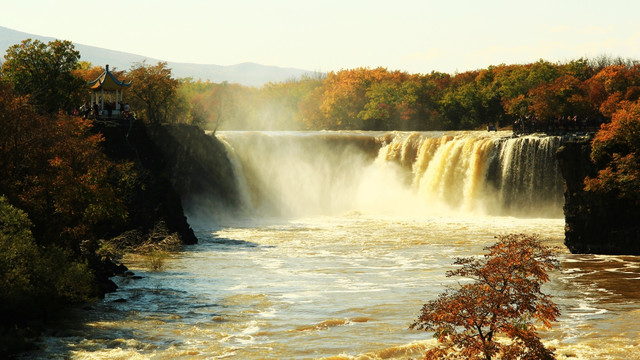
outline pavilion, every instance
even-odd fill
[[[127,83],[118,80],[109,70],[109,65],[105,65],[105,70],[98,78],[92,81],[87,84],[91,92],[91,105],[98,104],[99,113],[95,117],[107,118],[112,117],[119,118],[121,106],[123,100],[124,90],[131,85],[131,82]]]

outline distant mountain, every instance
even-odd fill
[[[168,62],[168,67],[172,69],[173,77],[180,78],[191,77],[195,79],[209,80],[216,83],[226,81],[230,83],[236,83],[248,86],[261,86],[270,82],[280,82],[298,78],[304,75],[312,75],[313,72],[299,69],[260,65],[255,63],[244,63],[228,66],[208,64],[197,64]],[[75,48],[81,53],[81,60],[88,61],[95,65],[102,66],[109,64],[111,69],[128,70],[132,64],[144,61],[148,64],[153,65],[162,60],[151,58],[145,56],[100,48],[81,44],[74,43]],[[44,42],[51,42],[55,38],[20,32],[0,26],[0,54],[3,62],[7,48],[28,38],[37,39]]]

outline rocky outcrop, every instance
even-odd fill
[[[223,144],[213,137],[205,134],[201,129],[191,126],[146,126],[142,122],[120,123],[104,123],[96,122],[93,130],[104,135],[104,153],[113,160],[133,162],[136,173],[135,187],[125,200],[129,215],[129,219],[122,229],[114,229],[114,237],[137,234],[131,242],[136,243],[152,238],[159,226],[168,234],[177,234],[182,244],[195,244],[197,239],[186,218],[183,204],[194,204],[206,198],[208,206],[215,202],[220,208],[229,209],[237,208],[238,199],[233,172]],[[107,259],[90,258],[90,263],[95,273],[98,286],[102,294],[113,291],[116,287],[109,277],[127,271],[126,267],[115,264]]]
[[[625,199],[584,191],[584,180],[586,176],[595,176],[597,171],[590,160],[590,138],[568,141],[558,150],[557,155],[565,182],[564,198],[565,230],[565,244],[572,253],[609,254],[627,254],[640,255],[640,208]]]
[[[197,212],[204,208],[220,212],[233,213],[239,206],[238,193],[232,167],[223,144],[217,139],[196,126],[178,125],[155,125],[147,126],[140,122],[113,124],[96,124],[96,129],[105,136],[105,153],[113,159],[130,161],[135,164],[140,183],[137,190],[129,201],[131,221],[130,227],[148,231],[161,221],[165,223],[168,231],[177,233],[186,245],[198,242],[185,216],[185,209]]]
[[[184,244],[196,244],[197,239],[184,214],[182,203],[180,196],[171,183],[164,155],[160,150],[160,146],[150,137],[146,126],[140,122],[134,122],[130,124],[104,124],[96,123],[94,129],[104,135],[104,151],[111,159],[129,161],[134,163],[137,176],[136,187],[126,200],[129,214],[128,228],[123,230],[138,229],[145,233],[151,231],[158,222],[165,222],[168,231],[177,233]]]
[[[180,195],[184,205],[188,212],[209,211],[232,212],[239,207],[239,197],[232,166],[227,156],[225,146],[215,137],[207,134],[201,129],[195,126],[179,125],[171,125],[169,126],[153,126],[149,128],[149,134],[158,147],[163,156],[166,174],[172,185]]]

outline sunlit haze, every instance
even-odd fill
[[[502,63],[529,63],[542,58],[553,62],[603,55],[628,58],[640,58],[640,29],[637,25],[640,2],[631,0],[592,1],[588,0],[542,0],[534,2],[498,0],[478,1],[381,0],[271,1],[244,0],[230,1],[189,0],[176,1],[154,0],[90,2],[74,0],[65,1],[23,0],[4,2],[0,14],[0,26],[28,33],[73,41],[77,43],[137,54],[172,62],[228,65],[249,62],[323,72],[358,67],[383,67],[415,73],[428,73],[434,70],[451,73],[472,70]]]

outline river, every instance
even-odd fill
[[[552,330],[540,333],[546,346],[554,348],[559,359],[640,359],[640,257],[625,256],[571,255],[563,245],[562,183],[553,154],[564,139],[549,137],[508,138],[507,134],[478,132],[439,133],[291,132],[266,133],[220,132],[217,136],[226,144],[241,191],[243,208],[240,215],[211,207],[207,197],[189,207],[189,218],[200,242],[168,258],[162,272],[149,271],[143,258],[130,257],[127,264],[137,277],[115,277],[120,289],[89,308],[79,309],[56,329],[50,330],[40,341],[41,350],[26,357],[90,359],[418,359],[434,341],[431,334],[407,329],[419,314],[421,305],[457,282],[444,276],[456,257],[478,255],[500,235],[512,233],[540,234],[548,245],[558,246],[562,268],[544,288],[558,304],[562,314]]]

